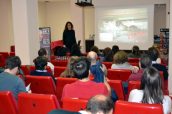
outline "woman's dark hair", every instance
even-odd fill
[[[113,45],[112,50],[114,54],[117,54],[115,53],[119,51],[119,47],[117,45]]]
[[[100,53],[99,48],[97,46],[93,46],[90,51],[93,51],[98,54]]]
[[[71,64],[71,70],[73,70],[75,76],[79,79],[83,79],[88,77],[89,73],[89,69],[91,64],[89,60],[87,60],[89,59],[85,57],[81,57],[79,58],[75,61],[75,62]]]
[[[156,61],[159,56],[159,52],[158,52],[157,48],[153,47],[150,47],[148,50],[148,54],[150,57],[152,61]]]
[[[64,30],[68,30],[68,29],[67,25],[70,24],[72,29],[73,29],[73,26],[72,22],[68,21],[67,23],[66,21],[65,28]]]
[[[139,56],[140,54],[140,50],[138,46],[136,44],[134,47],[133,45],[132,52],[133,54]]]
[[[48,59],[46,57],[42,56],[38,56],[34,61],[35,66],[36,70],[44,70],[45,68],[45,66],[47,66]]]
[[[111,49],[112,48],[107,47],[103,50],[104,60],[106,62],[112,62],[113,60],[113,55],[114,55]]]
[[[143,75],[142,74],[141,84],[141,88],[143,91],[143,96],[142,103],[151,103],[158,104],[158,103],[162,104],[163,102],[163,97],[162,84],[162,80],[160,76],[159,71],[153,67],[149,67],[145,69]]]

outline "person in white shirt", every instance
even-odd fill
[[[131,102],[145,103],[152,104],[162,104],[163,108],[164,114],[169,114],[171,111],[171,98],[169,96],[165,95],[163,95],[162,85],[162,81],[158,70],[156,68],[152,67],[149,67],[145,69],[141,80],[141,85],[140,89],[142,90],[135,89],[131,91],[129,97],[128,101]]]

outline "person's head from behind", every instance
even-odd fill
[[[140,50],[138,46],[136,45],[134,45],[132,49],[132,53],[135,55],[139,55],[140,54]]]
[[[10,73],[15,75],[16,73],[17,75],[18,69],[19,69],[21,65],[21,61],[19,57],[17,56],[14,56],[10,57],[6,60],[5,69],[7,69],[11,72]]]
[[[162,84],[162,80],[160,76],[159,72],[156,68],[152,67],[149,67],[145,69],[143,75],[142,74],[141,84],[141,88],[143,91],[143,97],[142,102],[145,103],[162,103],[163,99]]]
[[[108,54],[112,52],[110,51],[112,51],[110,47],[106,47],[103,51],[104,56],[110,55]]]
[[[72,22],[68,21],[67,23],[66,21],[65,30],[73,30],[73,26]]]
[[[78,59],[72,64],[71,65],[72,68],[71,68],[73,71],[75,76],[79,79],[81,79],[88,78],[90,65],[90,61],[85,57],[81,57]]]
[[[100,53],[99,48],[97,46],[93,46],[90,51],[93,51],[98,54]]]
[[[119,47],[117,45],[113,45],[112,50],[115,55],[119,50]]]
[[[72,67],[70,66],[73,65],[74,62],[78,59],[80,58],[77,56],[71,56],[68,60],[68,62],[67,67],[70,71]]]
[[[127,53],[124,51],[118,51],[113,57],[113,62],[116,64],[122,64],[128,61]]]
[[[144,69],[151,66],[152,64],[152,62],[150,58],[147,54],[142,54],[140,58],[140,63],[139,64],[142,69]]]
[[[41,48],[38,52],[38,56],[47,56],[47,52],[45,48]]]
[[[91,51],[87,54],[87,58],[90,59],[91,63],[94,62],[95,63],[97,59],[97,53],[93,51]]]
[[[150,57],[152,61],[156,61],[159,56],[159,52],[158,52],[157,48],[153,47],[150,47],[148,50],[148,54]]]
[[[81,54],[80,47],[76,44],[75,43],[72,47],[71,52],[71,56],[81,56]]]
[[[42,56],[38,56],[34,61],[35,66],[36,70],[45,70],[45,68],[47,65],[48,59],[46,57]]]
[[[111,98],[103,95],[97,95],[93,97],[88,101],[86,108],[86,111],[91,113],[92,114],[112,114],[113,112],[114,104]]]

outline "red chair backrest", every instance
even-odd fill
[[[35,76],[27,75],[25,79],[26,85],[31,84],[30,87],[30,88],[32,92],[33,93],[48,94],[56,94],[56,89],[55,84],[53,80],[50,76]]]
[[[62,109],[65,110],[77,112],[81,110],[84,110],[86,107],[86,103],[87,105],[88,100],[79,99],[65,98],[64,98],[62,102]]]
[[[58,77],[56,83],[56,90],[57,88],[56,93],[57,91],[56,95],[58,100],[61,101],[61,98],[64,86],[67,84],[69,84],[74,82],[78,79],[76,78],[64,78]]]
[[[149,104],[135,103],[131,102],[123,101],[118,100],[115,105],[115,109],[114,114],[163,114],[163,108],[161,104]]]
[[[67,61],[65,60],[52,60],[51,62],[54,66],[58,66],[67,67]]]
[[[30,73],[30,72],[27,65],[21,65],[21,67],[20,67],[22,70],[24,74],[25,75],[29,75]]]
[[[131,75],[131,71],[127,69],[108,69],[108,71],[107,75],[108,79],[113,80],[120,80],[124,81],[128,80],[129,76]]]
[[[50,73],[52,73],[51,68],[48,66],[46,66],[46,70]],[[35,70],[35,66],[30,66],[29,70],[30,68],[30,72],[31,71]]]
[[[2,54],[6,60],[9,56],[9,53],[7,52],[0,52],[0,54]]]
[[[115,91],[117,95],[119,100],[125,100],[124,92],[122,84],[122,81],[120,80],[109,80],[108,82],[111,88],[115,90],[113,91]]]
[[[139,81],[129,81],[128,86],[128,93],[126,97],[126,100],[128,100],[129,95],[131,91],[131,90],[136,89],[140,89],[141,82]]]
[[[11,52],[10,51],[9,56],[15,56],[15,52]]]
[[[66,67],[56,66],[54,68],[54,75],[55,77],[59,77],[62,72],[66,69]]]
[[[13,45],[11,46],[10,47],[10,52],[15,52],[15,46]]]
[[[55,96],[56,95],[51,95],[39,94],[35,94],[31,93],[33,94],[25,93],[20,93],[18,98],[19,114],[48,114],[51,110],[58,109],[60,108],[59,104]]]
[[[103,62],[101,63],[105,65],[107,69],[111,69],[112,63],[113,62]]]
[[[17,104],[16,101],[13,96],[11,92],[9,91],[1,91],[0,94],[0,114],[17,114],[18,110]]]
[[[6,61],[5,57],[1,54],[0,55],[0,67],[4,67],[5,65],[5,61]]]
[[[139,63],[140,59],[141,58],[128,58],[128,62],[131,63]]]

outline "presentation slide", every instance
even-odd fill
[[[153,42],[153,15],[154,15],[153,11],[153,6],[144,6],[140,7],[122,8],[96,8],[95,23],[96,21],[96,35],[95,44],[99,46],[102,49],[106,47],[110,47],[114,45],[118,45],[121,49],[131,49],[133,45],[138,45],[142,49],[146,49],[151,46],[152,46]]]

